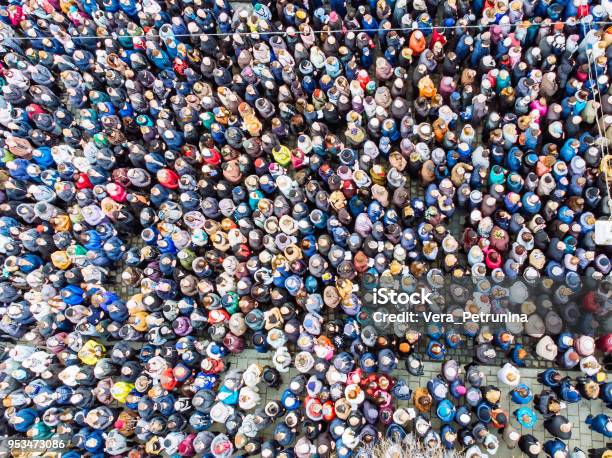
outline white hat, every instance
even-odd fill
[[[297,371],[301,373],[307,373],[311,370],[315,363],[314,357],[310,352],[302,351],[296,355],[294,365]]]
[[[210,413],[210,418],[215,422],[224,424],[228,418],[234,413],[234,409],[231,407],[221,402],[217,402],[212,406]]]
[[[595,342],[592,336],[582,335],[576,339],[574,343],[574,347],[578,353],[582,356],[590,356],[594,353],[595,349]]]
[[[239,404],[240,408],[246,410],[250,410],[256,407],[259,403],[261,398],[256,388],[246,386],[240,389],[239,396]]]
[[[550,336],[547,335],[540,339],[536,346],[536,353],[541,357],[546,360],[553,361],[556,357],[558,353],[558,347]]]
[[[589,376],[592,376],[596,374],[601,370],[601,366],[596,357],[591,355],[581,359],[580,363],[580,367],[582,371]]]

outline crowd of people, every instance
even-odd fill
[[[610,217],[612,102],[609,76],[612,63],[612,4],[588,0],[372,0],[348,4],[343,0],[264,0],[236,10],[225,0],[10,0],[0,5],[0,330],[7,349],[0,364],[1,435],[34,439],[71,438],[64,458],[116,456],[297,457],[368,456],[363,444],[417,437],[429,448],[461,449],[471,458],[495,455],[502,442],[528,456],[587,457],[590,451],[569,448],[573,426],[562,409],[571,402],[612,404],[612,384],[605,373],[612,367],[612,299],[610,250],[595,243],[596,220]],[[529,320],[494,328],[473,322],[459,328],[374,323],[371,292],[386,285],[411,293],[423,287],[438,299],[433,310],[494,314],[519,311]],[[540,375],[541,390],[520,381],[529,357],[548,361],[550,367]],[[249,348],[269,356],[269,365],[251,364],[243,371],[227,361]],[[612,438],[612,419],[604,413],[587,418],[593,433]],[[440,365],[440,374],[421,387],[414,386],[426,359]],[[447,355],[470,340],[475,360],[465,367]],[[540,422],[555,439],[545,441],[525,432]],[[504,360],[495,380],[487,379],[481,368]],[[279,389],[278,400],[263,399],[261,387]],[[508,397],[517,408],[510,413],[499,406]],[[608,449],[596,449],[590,455],[612,457]],[[453,283],[449,294],[440,293],[446,281]]]

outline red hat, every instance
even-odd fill
[[[106,187],[108,194],[111,198],[117,202],[122,202],[126,200],[126,196],[127,194],[125,188],[121,185],[117,183],[109,183]]]
[[[334,403],[330,399],[323,404],[322,412],[324,421],[331,422],[335,417],[336,416]]]
[[[603,352],[606,353],[612,353],[612,333],[607,334],[601,337],[597,340],[597,348]]]
[[[220,153],[213,148],[204,148],[202,151],[203,160],[205,164],[210,165],[215,165],[213,166],[219,165],[222,161],[222,157]]]
[[[178,188],[179,184],[179,177],[176,172],[172,170],[167,168],[162,168],[157,173],[157,179],[161,185],[169,189],[174,189]]]
[[[79,173],[77,177],[76,184],[76,188],[80,190],[81,189],[93,189],[93,186],[94,187],[86,173]]]
[[[166,368],[162,373],[160,379],[160,383],[163,388],[169,391],[171,391],[176,387],[178,383],[175,377],[174,378],[174,373],[172,368]]]

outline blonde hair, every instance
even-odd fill
[[[369,457],[376,458],[459,458],[464,457],[463,453],[456,451],[448,451],[439,443],[433,447],[428,447],[420,441],[408,435],[402,442],[398,442],[388,439],[384,439],[374,444],[369,444],[361,448]]]

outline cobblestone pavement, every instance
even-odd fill
[[[566,442],[571,450],[577,446],[586,452],[590,448],[597,448],[605,446],[605,439],[603,435],[591,431],[585,421],[588,415],[596,415],[609,409],[599,400],[591,401],[584,400],[578,403],[570,404],[560,412],[571,421],[573,426],[571,439]],[[511,423],[522,434],[533,433],[542,443],[553,438],[544,428],[543,419],[539,415],[536,427],[530,431],[520,426],[512,414],[519,406],[513,403],[506,392],[502,399],[501,407],[510,413]],[[424,362],[425,370],[423,376],[415,377],[404,370],[398,370],[392,375],[396,377],[405,379],[411,387],[426,386],[427,381],[439,373],[442,363]],[[251,350],[245,350],[242,354],[228,358],[234,368],[246,369],[251,363],[258,363],[263,365],[270,364],[271,353],[264,354]],[[545,387],[537,381],[537,374],[542,370],[535,368],[522,368],[521,373],[521,382],[530,386],[535,394],[539,394]],[[525,456],[517,449],[511,450],[507,449],[500,437],[500,447],[496,456],[502,458],[517,458]],[[263,402],[280,399],[281,390],[272,389],[260,385],[260,392]],[[497,384],[497,366],[480,366],[491,384]],[[283,382],[286,382],[298,372],[292,369],[287,373],[282,374]],[[398,405],[407,407],[412,406],[410,401],[400,401]],[[576,377],[577,372],[561,372],[568,375]],[[434,427],[439,427],[439,423],[434,422]]]

